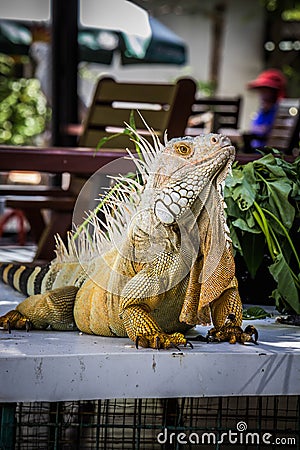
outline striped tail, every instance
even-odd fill
[[[23,264],[1,263],[0,266],[0,280],[27,296],[41,293],[41,288],[42,282],[46,275],[50,269],[50,263],[42,267],[38,266],[27,266]]]

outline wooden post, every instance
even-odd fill
[[[52,121],[53,125],[52,132],[52,144],[68,146],[74,145],[74,137],[67,137],[64,133],[67,124],[78,123],[78,116],[77,81],[78,59],[78,0],[70,0],[66,1],[56,0],[52,0],[52,86],[53,98]]]
[[[214,91],[218,90],[220,70],[222,59],[222,49],[223,45],[225,16],[227,5],[226,7],[226,2],[221,2],[215,6],[213,11],[212,18],[212,41],[211,58],[209,79],[214,85]]]

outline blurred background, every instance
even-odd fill
[[[95,83],[99,76],[110,74],[118,80],[143,81],[173,81],[182,76],[191,76],[196,80],[199,96],[243,96],[240,124],[241,129],[247,129],[253,111],[257,109],[257,96],[246,88],[247,82],[256,77],[261,70],[270,67],[281,69],[288,78],[288,97],[300,97],[299,71],[300,27],[300,5],[296,1],[286,0],[223,0],[136,0],[130,3],[123,0],[70,0],[64,3],[57,0],[1,0],[0,40],[1,70],[7,73],[13,65],[13,76],[37,79],[46,98],[48,111],[37,91],[36,106],[44,120],[52,111],[52,126],[49,139],[55,144],[64,144],[57,123],[80,123],[90,103]],[[31,94],[38,87],[31,81]],[[35,127],[43,127],[41,117]],[[26,88],[15,85],[15,90]]]

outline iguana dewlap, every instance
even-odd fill
[[[227,137],[214,133],[193,138],[189,137],[172,139],[163,146],[155,137],[153,147],[140,137],[139,144],[144,159],[134,158],[139,174],[135,181],[122,176],[117,179],[118,187],[103,208],[106,219],[104,224],[94,218],[94,230],[92,243],[84,232],[76,242],[70,234],[66,248],[58,238],[57,256],[48,266],[31,268],[22,265],[2,264],[1,269],[2,279],[18,290],[29,296],[12,311],[0,318],[0,326],[20,328],[29,323],[34,328],[45,328],[49,326],[56,330],[72,330],[77,328],[83,332],[106,336],[127,336],[144,347],[167,348],[173,345],[186,345],[185,332],[194,325],[213,322],[215,330],[221,329],[228,315],[233,314],[238,328],[242,321],[242,307],[235,275],[235,268],[229,233],[225,220],[222,185],[235,156],[234,148]]]

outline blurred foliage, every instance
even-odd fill
[[[41,90],[39,81],[36,79],[14,78],[14,68],[15,64],[12,58],[4,54],[0,54],[0,144],[23,145],[33,144],[34,137],[42,133],[45,129],[50,117],[50,110],[47,105],[47,100]]]
[[[243,310],[243,319],[245,320],[249,320],[264,319],[268,317],[271,317],[271,315],[262,308],[257,306],[254,306]]]
[[[270,12],[277,12],[280,14],[284,13],[283,14],[283,18],[286,20],[299,20],[299,16],[300,6],[299,2],[295,2],[295,0],[261,0],[263,5],[269,13]]]
[[[300,96],[300,91],[299,76],[300,70],[299,47],[300,6],[300,2],[292,0],[261,0],[265,13],[265,38],[266,42],[271,42],[274,46],[273,51],[264,50],[265,60],[266,67],[275,67],[282,70],[288,80],[287,89],[287,96],[296,98]]]
[[[206,81],[198,80],[197,83],[197,89],[199,93],[205,97],[210,97],[214,95],[215,94],[216,86],[215,82],[211,81]]]

